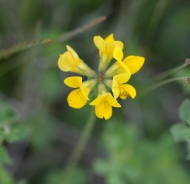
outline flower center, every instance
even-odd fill
[[[97,75],[97,82],[103,82],[104,81],[104,77],[102,73],[100,73],[98,77]]]

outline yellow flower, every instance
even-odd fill
[[[104,71],[110,62],[113,57],[113,51],[116,46],[117,46],[122,49],[123,49],[123,43],[120,41],[115,41],[113,35],[114,34],[110,34],[105,40],[101,37],[99,36],[95,36],[94,38],[94,42],[96,46],[99,50],[99,54],[101,59],[100,60],[99,67],[99,71],[102,72]]]
[[[77,73],[88,76],[92,77],[96,76],[95,72],[88,67],[79,57],[77,53],[69,46],[67,44],[67,51],[65,53],[61,54],[58,61],[58,65],[61,70],[65,72],[72,72]]]
[[[88,96],[90,92],[96,83],[96,81],[95,80],[91,80],[84,82],[82,82],[82,77],[76,76],[71,76],[73,77],[69,77],[64,80],[64,83],[68,86],[72,88],[78,88],[70,92],[67,99],[69,106],[77,109],[81,108],[86,104],[87,100],[89,100]]]
[[[145,59],[144,57],[138,56],[133,56],[133,55],[126,57],[122,62],[123,56],[123,52],[121,48],[116,46],[113,52],[113,56],[117,61],[105,72],[105,76],[108,77],[122,73],[127,72],[127,74],[129,69],[132,75],[133,74],[134,74],[140,70],[144,63]]]
[[[129,95],[131,98],[135,98],[136,94],[136,91],[134,87],[128,84],[124,84],[130,79],[130,75],[126,74],[128,73],[122,73],[124,74],[119,74],[114,76],[113,78],[112,85],[112,91],[115,99],[117,99],[119,97],[122,99],[126,99]]]
[[[95,106],[95,113],[97,117],[102,119],[105,118],[105,120],[109,119],[112,115],[112,106],[115,107],[121,107],[121,106],[117,101],[117,100],[113,98],[111,94],[109,92],[107,93],[106,93],[102,95],[98,95],[98,97],[90,103],[90,105]]]
[[[103,119],[108,120],[112,115],[112,107],[121,107],[121,106],[116,99],[119,97],[122,99],[126,99],[129,95],[131,98],[135,98],[136,94],[135,88],[127,83],[130,78],[132,74],[138,72],[143,65],[145,58],[138,56],[129,56],[123,59],[123,43],[119,41],[114,40],[113,34],[111,34],[105,39],[99,36],[94,36],[94,42],[99,51],[100,58],[99,63],[98,74],[91,69],[81,60],[77,54],[72,48],[67,45],[67,51],[61,55],[58,61],[58,65],[60,69],[66,72],[73,72],[84,75],[88,77],[85,82],[82,82],[82,77],[78,76],[74,76],[66,78],[64,82],[68,87],[75,88],[68,95],[67,99],[69,106],[78,109],[83,107],[89,100],[89,94],[96,84],[98,88],[98,94],[96,90],[95,91],[97,94],[96,99],[94,96],[94,100],[88,104],[95,107],[95,113],[97,117]],[[116,60],[110,68],[106,71],[105,71],[113,57]],[[106,90],[110,87],[109,91]]]

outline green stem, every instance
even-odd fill
[[[169,70],[165,72],[164,72],[152,79],[152,81],[158,81],[162,80],[167,77],[181,69],[187,66],[189,64],[185,63],[175,68]]]
[[[169,83],[175,81],[188,81],[189,79],[189,77],[181,77],[177,78],[174,78],[165,80],[152,85],[146,89],[141,91],[141,93],[137,96],[139,97],[143,96],[148,93],[156,89],[157,88]]]
[[[91,111],[88,119],[84,129],[80,138],[78,142],[69,159],[64,173],[64,177],[62,181],[65,180],[64,181],[64,183],[69,184],[71,183],[72,175],[76,167],[78,161],[82,153],[92,131],[95,121],[95,119],[94,108],[91,108]]]

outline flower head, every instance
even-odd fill
[[[116,46],[122,49],[123,49],[123,43],[120,41],[115,41],[113,35],[114,34],[110,34],[105,40],[101,37],[99,36],[95,36],[94,38],[94,42],[96,46],[99,50],[99,54],[101,59],[100,60],[99,67],[99,71],[103,72],[106,68],[110,62],[113,57],[113,51]]]
[[[115,41],[112,33],[105,40],[99,36],[94,36],[94,42],[99,51],[100,58],[99,63],[98,74],[91,69],[81,60],[77,54],[71,47],[67,46],[67,51],[61,55],[58,61],[58,65],[61,70],[67,72],[73,72],[87,76],[88,76],[87,80],[83,82],[82,77],[78,76],[74,76],[66,78],[63,83],[70,87],[75,89],[70,92],[67,98],[68,103],[70,107],[78,109],[86,105],[88,101],[93,100],[88,104],[95,107],[95,113],[97,117],[103,119],[108,120],[112,115],[112,107],[121,107],[121,106],[116,99],[119,97],[122,99],[125,99],[129,96],[134,99],[136,95],[136,91],[134,87],[127,83],[133,73],[134,74],[141,69],[144,63],[144,58],[139,56],[129,56],[123,59],[123,43],[120,41]],[[113,57],[116,60],[107,71],[105,71]],[[98,87],[98,91],[95,89],[93,94],[91,92],[95,85]],[[112,93],[108,91],[112,91]]]

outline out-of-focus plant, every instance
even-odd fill
[[[14,180],[7,170],[5,169],[4,165],[8,165],[12,164],[12,160],[9,155],[8,151],[4,145],[5,142],[12,143],[16,142],[21,141],[27,138],[31,131],[31,129],[28,125],[22,124],[24,123],[19,122],[19,118],[17,112],[13,109],[6,103],[2,100],[1,99],[0,110],[0,183],[5,184],[13,184],[15,183]]]
[[[181,142],[186,140],[187,141],[190,143],[190,101],[189,99],[185,99],[182,103],[179,109],[179,112],[180,122],[177,123],[172,126],[170,130],[171,130],[172,135],[175,142]]]
[[[63,173],[62,169],[58,169],[56,170],[55,170],[48,172],[46,176],[45,177],[44,182],[47,184],[56,184],[61,183],[59,182],[64,180],[62,180],[63,174]],[[87,183],[88,179],[87,176],[87,172],[81,167],[77,167],[74,172],[73,175],[72,179],[71,180],[72,184],[82,184]]]
[[[108,155],[108,159],[98,159],[94,161],[94,168],[97,173],[105,178],[107,184],[129,184],[144,183],[148,184],[155,183],[170,183],[177,184],[181,182],[185,184],[189,184],[189,179],[188,174],[184,172],[184,168],[179,164],[180,162],[179,158],[180,155],[173,142],[172,139],[168,133],[161,135],[159,139],[150,141],[141,135],[138,128],[134,125],[128,124],[128,125],[123,122],[116,121],[113,120],[104,126],[104,130],[102,133],[101,139],[102,143],[105,148]]]
[[[0,143],[2,146],[3,141],[7,141],[7,142],[11,143],[23,140],[28,136],[31,131],[30,127],[27,125],[20,122],[19,121],[18,115],[16,111],[10,107],[4,102],[1,101],[0,108]]]
[[[5,169],[4,164],[10,164],[11,159],[9,157],[6,148],[3,144],[6,143],[11,143],[20,142],[24,140],[28,142],[30,138],[30,142],[32,149],[40,151],[48,145],[49,145],[52,139],[52,122],[50,122],[48,114],[48,110],[43,110],[43,112],[38,113],[34,112],[30,118],[30,114],[25,118],[23,123],[19,122],[18,115],[12,108],[8,107],[6,103],[1,102],[0,107],[0,151],[1,155],[0,170],[0,183],[7,184],[11,184],[15,182],[10,173]],[[59,34],[58,37],[51,39],[36,39],[29,42],[25,42],[19,43],[14,45],[8,49],[4,49],[0,50],[0,60],[4,61],[10,58],[14,55],[20,53],[25,50],[33,48],[40,45],[44,45],[50,42],[50,46],[43,50],[48,51],[54,49],[54,45],[51,43],[60,43],[67,40],[71,39],[77,35],[82,33],[96,25],[105,20],[107,18],[104,16],[96,19],[85,25],[67,33]],[[58,76],[49,67],[46,73],[43,73],[39,81],[41,84],[39,88],[39,91],[47,90],[46,98],[55,98],[54,94],[57,92],[57,84],[54,79]],[[5,75],[12,70],[24,63],[19,61],[18,63],[14,63],[4,62],[1,66],[0,78]],[[85,182],[84,181],[83,173],[81,174],[82,169],[78,169],[74,174],[78,177],[82,176],[81,177],[81,183]],[[30,63],[25,65],[26,69],[28,66],[33,67]],[[29,79],[25,81],[30,81],[30,74],[25,78]],[[72,182],[78,183],[80,180],[73,180],[72,178]],[[25,182],[25,180],[21,180],[20,183]],[[47,74],[49,79],[52,79],[52,81],[47,79]],[[53,181],[52,178],[48,182]],[[30,92],[33,92],[31,87]],[[51,178],[51,173],[49,178]]]

